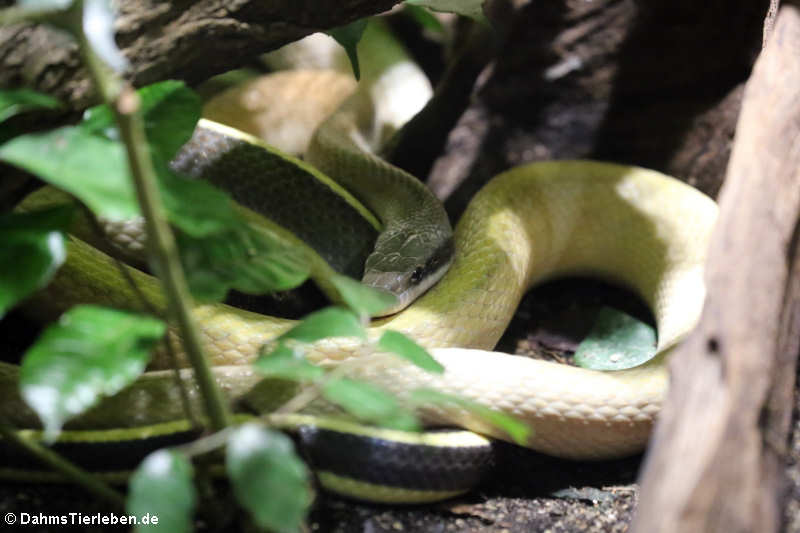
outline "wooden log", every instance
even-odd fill
[[[706,277],[710,294],[699,326],[670,360],[671,387],[642,470],[640,503],[631,529],[641,532],[776,532],[781,521],[782,488],[796,364],[800,345],[800,122],[800,13],[796,5],[783,5],[771,36],[756,64],[747,86],[726,179],[720,197],[720,218],[712,240]]]
[[[388,10],[401,0],[342,0],[335,2],[284,0],[191,0],[180,2],[157,0],[120,0],[115,28],[117,41],[124,54],[132,63],[128,77],[138,86],[169,78],[183,79],[191,84],[205,79],[212,75],[241,66],[259,54],[276,48],[311,33],[343,25],[359,18]],[[27,86],[58,96],[73,109],[82,109],[92,102],[93,93],[77,55],[76,45],[62,32],[43,26],[25,24],[0,27],[0,88]],[[0,6],[7,5],[7,1],[0,1]]]

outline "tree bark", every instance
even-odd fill
[[[773,32],[747,85],[727,177],[720,196],[720,218],[711,245],[707,274],[709,297],[699,326],[671,359],[671,390],[657,425],[642,472],[640,502],[632,530],[643,532],[715,532],[776,531],[781,523],[782,488],[796,363],[800,346],[800,149],[800,13],[795,4],[782,7]]]
[[[362,17],[379,13],[389,9],[401,0],[342,0],[335,2],[321,2],[310,0],[186,0],[174,1],[152,0],[120,0],[116,27],[117,42],[132,65],[127,76],[138,86],[169,78],[181,79],[191,84],[246,63],[258,54],[274,49],[313,32],[340,26]],[[93,102],[93,91],[78,58],[75,44],[62,32],[39,25],[15,25],[0,28],[0,88],[25,86],[56,95],[72,109],[83,109]],[[0,6],[10,4],[2,0]]]

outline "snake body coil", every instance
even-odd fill
[[[355,152],[350,134],[355,117],[344,109],[318,131],[312,144],[312,156],[331,176],[358,177],[365,201],[389,213],[388,219],[401,219],[415,231],[388,232],[377,240],[398,241],[425,274],[444,271],[449,250],[454,249],[453,263],[440,282],[400,313],[373,321],[368,333],[375,339],[387,328],[403,332],[427,348],[446,369],[444,375],[431,375],[396,358],[372,353],[362,344],[350,339],[329,339],[316,343],[307,354],[308,360],[329,368],[362,357],[368,364],[352,365],[349,376],[376,384],[401,396],[418,387],[429,387],[464,397],[527,422],[533,431],[526,446],[548,454],[575,459],[600,459],[627,455],[642,450],[668,387],[666,362],[670,349],[696,325],[704,300],[703,265],[717,209],[712,199],[673,178],[641,168],[588,161],[556,161],[519,166],[496,177],[474,197],[450,238],[449,224],[440,205],[428,206],[430,195],[419,195],[420,184],[413,184],[389,203],[371,198],[388,181],[406,180],[402,173],[378,159]],[[617,372],[594,371],[492,352],[526,290],[540,282],[569,274],[598,277],[632,288],[650,307],[657,323],[659,355],[641,367]],[[258,314],[220,304],[197,306],[193,311],[218,381],[228,396],[258,411],[268,411],[281,403],[281,391],[262,385],[250,365],[264,345],[294,325],[293,321]],[[138,301],[107,255],[76,239],[70,245],[68,261],[38,301],[58,304],[62,309],[77,300],[126,308]],[[71,424],[76,428],[92,429],[165,423],[184,417],[171,373],[157,370],[144,374],[136,383]],[[37,425],[35,415],[16,396],[17,368],[0,364],[0,417],[22,428]],[[455,425],[503,440],[508,436],[466,410],[456,407],[422,407],[421,413],[428,422]],[[131,270],[143,293],[162,311],[166,306],[157,284],[150,276]],[[390,277],[401,271],[413,274],[417,268],[384,269]]]
[[[633,167],[586,161],[559,161],[524,165],[497,176],[474,198],[455,229],[455,262],[440,282],[417,301],[396,315],[374,321],[369,333],[375,339],[386,329],[400,330],[427,348],[447,370],[437,377],[391,356],[374,355],[351,339],[327,339],[314,345],[307,354],[309,361],[330,367],[361,357],[365,364],[352,365],[349,376],[375,384],[401,396],[418,387],[429,387],[464,397],[527,422],[533,431],[526,445],[541,452],[571,459],[599,459],[625,456],[643,449],[668,387],[666,364],[669,351],[697,323],[704,299],[703,264],[717,209],[713,201],[687,185],[656,172]],[[563,275],[591,275],[630,287],[650,306],[657,324],[659,356],[638,368],[614,372],[594,371],[489,351],[501,336],[525,291],[536,283]],[[257,411],[268,412],[285,401],[284,392],[261,381],[250,365],[266,342],[290,328],[295,322],[215,304],[198,306],[194,310],[207,353],[214,359],[216,379],[229,397]],[[139,427],[181,419],[185,416],[170,371],[153,371],[71,424],[74,428],[93,429],[123,426]],[[77,239],[70,244],[68,260],[40,300],[66,305],[74,300],[126,307],[138,300],[115,270],[111,259]],[[0,415],[19,427],[36,427],[37,419],[15,394],[16,368],[2,364],[0,376],[7,385],[0,388]],[[454,425],[505,440],[507,436],[475,415],[461,408],[421,407],[421,414],[427,422]],[[165,302],[153,278],[132,270],[139,287],[160,309]],[[196,390],[192,387],[190,396],[200,411]]]
[[[443,376],[433,376],[389,356],[353,369],[353,377],[368,380],[401,395],[417,387],[428,386],[462,396],[529,422],[534,431],[527,446],[548,454],[577,459],[619,457],[642,450],[667,388],[666,354],[697,322],[704,299],[703,267],[708,241],[717,211],[714,201],[687,185],[659,173],[639,168],[585,161],[537,163],[515,168],[495,178],[475,197],[455,229],[455,263],[439,283],[402,312],[374,322],[369,334],[376,337],[386,328],[401,331],[429,349],[446,370]],[[594,275],[632,288],[650,307],[657,323],[659,356],[639,368],[614,372],[593,371],[487,351],[493,348],[510,320],[521,297],[532,284],[563,275]],[[251,390],[258,378],[249,367],[263,345],[296,323],[219,304],[197,306],[194,310],[207,351],[216,363],[218,379],[233,398],[245,397],[253,408],[267,410],[276,406],[275,393]],[[60,302],[76,300],[127,307],[137,300],[117,274],[109,257],[77,241],[71,245],[69,259],[40,300]],[[167,405],[173,383],[168,375],[148,377],[84,420],[85,427],[150,424],[182,417],[179,403]],[[329,339],[315,344],[307,355],[312,362],[331,367],[366,354],[363,346],[349,339]],[[453,424],[501,438],[507,436],[461,409],[422,408],[428,421]],[[165,305],[153,279],[136,271],[136,281],[156,305]],[[29,426],[35,418],[11,400],[2,409],[21,426]]]

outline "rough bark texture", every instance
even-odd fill
[[[707,273],[709,296],[700,325],[671,360],[672,386],[644,465],[638,513],[634,521],[634,530],[644,532],[717,532],[777,531],[781,520],[782,490],[796,361],[800,347],[800,250],[798,244],[800,213],[800,13],[794,4],[781,8],[774,31],[748,82],[727,176],[720,197],[720,219],[713,238]]]
[[[132,64],[128,77],[138,86],[169,78],[182,79],[191,84],[201,81],[212,75],[240,66],[257,55],[314,32],[343,25],[362,17],[386,11],[401,0],[342,0],[335,2],[320,2],[313,0],[120,0],[117,27],[117,42]],[[28,86],[56,95],[75,109],[82,109],[91,102],[92,92],[77,55],[74,43],[63,33],[42,26],[17,25],[0,28],[0,87]],[[0,6],[14,3],[2,0]]]

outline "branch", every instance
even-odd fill
[[[376,14],[389,9],[401,0],[342,0],[335,2],[284,0],[194,0],[183,2],[156,0],[120,0],[119,17],[116,24],[118,43],[132,64],[128,78],[136,87],[167,78],[181,79],[194,84],[214,75],[246,64],[259,54],[276,48],[313,32],[346,24],[364,16]],[[0,28],[0,88],[17,87],[31,87],[58,97],[73,109],[82,109],[95,102],[96,98],[86,71],[82,68],[77,48],[62,32],[41,26],[16,25]]]
[[[64,26],[74,34],[83,61],[102,100],[113,112],[126,149],[133,183],[146,225],[148,244],[167,298],[171,317],[176,323],[196,377],[212,429],[219,431],[231,424],[231,414],[225,399],[212,374],[208,360],[203,351],[198,328],[191,315],[192,300],[189,293],[172,232],[167,222],[156,180],[144,131],[144,123],[140,113],[138,94],[129,86],[124,84],[103,62],[96,54],[88,40],[82,22],[85,15],[83,0],[75,0],[65,15]]]
[[[800,348],[800,112],[800,13],[794,5],[782,7],[774,30],[748,82],[726,180],[720,198],[720,219],[712,241],[707,272],[709,295],[700,325],[671,358],[671,391],[657,425],[642,473],[640,503],[632,529],[642,532],[714,532],[777,531],[780,525],[784,467],[792,406],[795,369]]]

